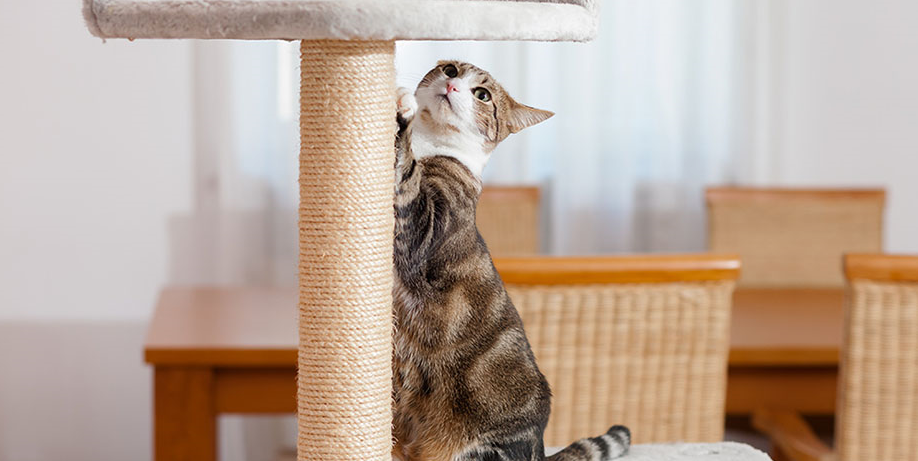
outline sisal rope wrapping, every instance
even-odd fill
[[[393,238],[393,179],[395,120],[394,42],[326,41],[303,41],[301,48],[301,132],[299,234],[300,239],[299,274],[298,429],[298,460],[369,461],[391,459],[392,252]]]

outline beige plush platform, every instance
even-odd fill
[[[619,459],[623,461],[772,461],[768,455],[747,445],[733,442],[722,442],[720,443],[669,444],[642,444],[633,446],[627,455]],[[555,453],[559,449],[548,449],[548,454]]]
[[[745,445],[731,442],[708,444],[678,444],[674,445],[658,444],[637,445],[631,448],[631,452],[619,460],[624,461],[770,461],[770,457],[759,451]],[[288,453],[279,457],[276,461],[296,461],[296,453]],[[549,449],[548,453],[556,452],[560,449]]]
[[[631,448],[629,454],[620,459],[624,461],[770,461],[770,457],[764,453],[747,445],[733,442],[723,442],[721,443],[699,444],[655,444],[637,445]]]
[[[597,31],[597,0],[295,0],[84,0],[83,12],[89,29],[94,35],[105,38],[271,39],[451,40],[505,40],[584,41],[592,39]]]

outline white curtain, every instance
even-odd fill
[[[737,29],[744,23],[745,8],[736,1],[629,0],[603,2],[600,38],[589,44],[547,43],[486,43],[464,42],[398,43],[399,84],[412,87],[437,59],[452,58],[470,61],[490,71],[519,101],[556,112],[555,118],[512,137],[497,149],[484,173],[485,183],[535,183],[545,189],[546,242],[543,250],[556,254],[581,254],[654,251],[692,251],[704,249],[703,186],[735,181],[742,156],[744,114],[747,109],[738,94],[744,90],[746,63],[742,55],[745,32]]]
[[[262,285],[293,286],[296,280],[297,234],[296,214],[299,140],[296,128],[298,109],[295,87],[297,83],[296,43],[207,41],[196,43],[194,73],[195,193],[194,208],[187,215],[176,217],[169,225],[172,253],[170,259],[170,283],[184,285]],[[222,461],[277,461],[279,452],[294,450],[296,428],[292,416],[269,416],[249,417],[230,416],[219,419],[219,450]]]
[[[589,44],[539,43],[433,42],[398,43],[398,84],[413,87],[438,59],[462,59],[488,70],[521,102],[556,112],[555,118],[507,139],[495,152],[483,178],[490,184],[536,184],[543,187],[545,252],[556,254],[585,254],[657,251],[695,251],[704,249],[703,189],[704,185],[756,180],[755,143],[763,69],[757,53],[760,7],[747,5],[741,0],[603,0],[600,37]],[[195,210],[170,224],[173,239],[173,282],[182,283],[293,285],[296,274],[298,44],[278,42],[203,42],[196,45],[196,190]],[[224,460],[269,460],[277,447],[292,444],[293,426],[271,419],[252,422],[230,421],[222,427]]]

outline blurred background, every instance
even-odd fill
[[[298,44],[285,42],[101,41],[85,31],[77,0],[1,0],[0,5],[0,461],[151,459],[151,371],[142,361],[144,335],[160,289],[167,285],[293,285],[296,278]],[[541,189],[540,251],[551,255],[702,251],[706,248],[704,188],[709,185],[837,187],[877,187],[886,189],[885,251],[918,253],[918,84],[918,3],[910,0],[861,1],[602,0],[601,36],[590,44],[436,42],[399,43],[397,59],[399,85],[413,87],[438,59],[464,59],[490,71],[520,102],[556,112],[555,118],[508,139],[494,154],[483,178],[488,185],[534,185]],[[291,446],[295,428],[287,417],[224,417],[221,421],[221,460],[273,460],[278,447]]]

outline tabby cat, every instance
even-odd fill
[[[619,457],[629,449],[630,433],[624,426],[613,426],[606,434],[581,440],[546,459],[542,439],[550,409],[550,389],[535,360],[519,317],[492,262],[486,245],[475,226],[475,210],[481,187],[480,174],[493,148],[510,134],[547,119],[554,114],[517,103],[487,72],[467,63],[443,60],[422,79],[414,96],[407,89],[399,89],[396,148],[395,247],[395,352],[393,361],[394,437],[393,459],[404,461],[602,461]]]

